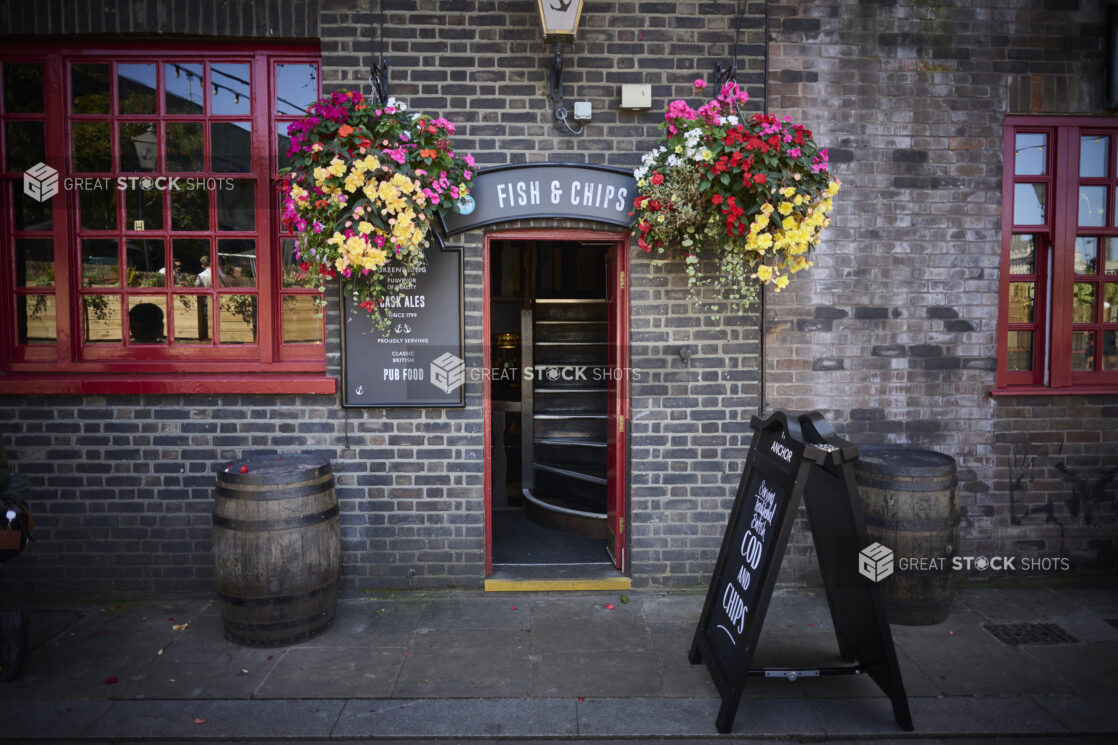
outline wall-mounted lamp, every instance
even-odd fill
[[[549,96],[555,103],[555,116],[558,126],[562,125],[573,134],[581,134],[582,128],[574,129],[567,122],[567,110],[561,105],[564,93],[562,79],[563,65],[562,52],[564,43],[572,43],[575,38],[584,0],[537,0],[542,32],[545,41],[555,41],[554,55],[549,65],[549,79],[550,85]]]

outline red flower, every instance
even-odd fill
[[[651,179],[651,183],[657,186],[663,183],[664,179],[663,175],[657,172],[652,175]]]
[[[717,193],[712,196],[711,200],[713,204],[721,204],[723,200],[722,195]]]
[[[754,182],[758,184],[765,184],[767,181],[767,175],[763,173],[759,173],[754,175]]]

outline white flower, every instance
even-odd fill
[[[679,156],[673,154],[668,157],[666,163],[670,167],[676,167],[682,165],[683,161]]]

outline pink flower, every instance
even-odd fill
[[[700,90],[704,89],[707,85],[706,81],[700,79],[696,79],[693,84],[696,90]]]

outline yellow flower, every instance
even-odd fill
[[[793,205],[789,202],[785,201],[781,202],[777,209],[780,214],[786,216],[791,214],[793,210]]]
[[[795,194],[795,188],[791,186],[788,186],[780,189],[780,194],[787,199],[788,198]]]
[[[787,275],[781,275],[775,279],[776,291],[778,292],[789,284],[789,279]]]
[[[366,221],[361,221],[358,226],[358,232],[362,233],[367,235],[373,231],[373,225]]]
[[[772,276],[772,267],[766,264],[761,264],[757,267],[756,276],[763,282],[768,282]]]
[[[345,173],[346,165],[344,161],[336,157],[331,160],[330,166],[327,169],[331,174],[337,177],[341,177]]]

